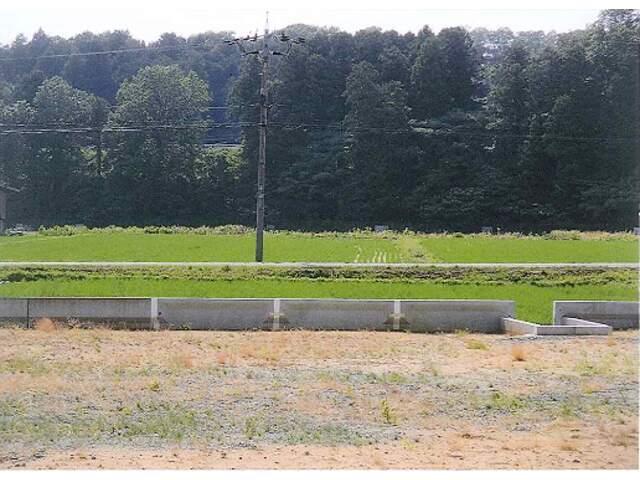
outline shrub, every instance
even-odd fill
[[[54,226],[48,227],[40,226],[38,230],[38,234],[45,236],[70,236],[86,232],[90,229],[83,225],[78,225],[74,226],[70,225],[64,225],[62,226]]]
[[[552,240],[580,240],[581,236],[581,232],[577,230],[553,230],[545,236],[545,238]]]

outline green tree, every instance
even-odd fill
[[[201,150],[201,142],[207,127],[202,119],[210,102],[210,98],[206,84],[194,72],[184,73],[178,66],[154,66],[143,68],[132,78],[124,82],[117,94],[117,104],[109,119],[108,125],[117,131],[108,136],[109,152],[108,156],[110,171],[108,181],[114,205],[118,207],[129,222],[174,222],[183,223],[190,213],[190,199],[193,192],[194,162]]]
[[[82,171],[84,167],[84,159],[81,146],[87,143],[87,135],[85,131],[90,124],[96,99],[88,93],[75,89],[60,77],[52,77],[44,82],[38,89],[33,100],[34,111],[30,128],[43,131],[38,135],[29,134],[28,143],[30,152],[25,163],[25,196],[29,198],[30,210],[30,217],[38,223],[64,223],[72,221],[74,214],[82,210],[84,206],[78,204],[78,186],[82,179]]]
[[[396,224],[402,219],[406,218],[406,197],[413,187],[412,160],[407,144],[409,136],[408,121],[407,95],[401,83],[396,81],[383,82],[378,71],[368,61],[355,64],[346,82],[345,98],[349,110],[345,118],[345,127],[349,136],[347,140],[348,156],[348,172],[346,182],[346,190],[352,199],[349,203],[349,207],[352,219],[361,223],[375,221]]]
[[[476,52],[474,50],[471,38],[466,30],[459,27],[441,29],[437,37],[441,45],[444,65],[445,90],[447,97],[449,109],[468,109],[473,107],[474,80],[478,69]]]
[[[423,119],[431,117],[437,117],[445,113],[450,103],[447,93],[445,63],[440,41],[434,36],[425,35],[424,39],[420,44],[416,58],[411,70],[410,104],[413,118]]]

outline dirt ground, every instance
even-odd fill
[[[115,469],[166,468],[366,468],[471,469],[638,468],[638,332],[616,332],[608,337],[516,337],[460,333],[443,335],[369,332],[131,332],[100,330],[38,330],[0,329],[0,469],[95,468]]]

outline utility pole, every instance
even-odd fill
[[[266,177],[266,150],[269,103],[269,64],[271,56],[288,56],[293,44],[305,44],[305,39],[301,37],[293,39],[289,37],[283,32],[279,35],[270,36],[268,24],[268,12],[264,33],[261,37],[262,41],[262,49],[248,51],[245,46],[246,42],[256,43],[260,37],[257,35],[234,39],[225,42],[230,45],[234,44],[238,46],[243,56],[256,54],[261,64],[261,76],[259,98],[259,120],[258,124],[259,132],[258,167],[257,178],[256,213],[256,239],[255,262],[262,262],[264,255],[264,242],[265,189]],[[271,48],[269,42],[272,38],[288,46],[284,52]]]
[[[265,194],[266,166],[266,147],[267,133],[268,111],[268,78],[269,60],[270,54],[267,42],[268,34],[268,17],[267,19],[263,39],[263,43],[262,50],[259,56],[262,66],[259,105],[260,110],[259,127],[259,143],[258,162],[257,185],[256,212],[256,239],[255,262],[263,262],[264,244],[263,246],[264,226]]]

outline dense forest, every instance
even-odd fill
[[[446,28],[435,34],[427,25],[416,34],[370,28],[351,34],[335,29],[296,24],[285,29],[286,34],[304,36],[306,42],[271,60],[266,223],[278,228],[343,229],[381,224],[424,231],[476,231],[483,225],[524,232],[566,228],[620,230],[636,226],[640,196],[640,12],[636,10],[606,10],[586,29],[562,34],[479,29]],[[12,44],[0,47],[0,182],[22,190],[12,195],[9,221],[31,224],[143,225],[148,224],[210,225],[254,222],[258,136],[260,67],[257,57],[241,55],[229,32],[205,33],[184,38],[168,33],[148,45],[124,31],[81,34],[67,40],[38,31],[31,40],[19,35]]]

